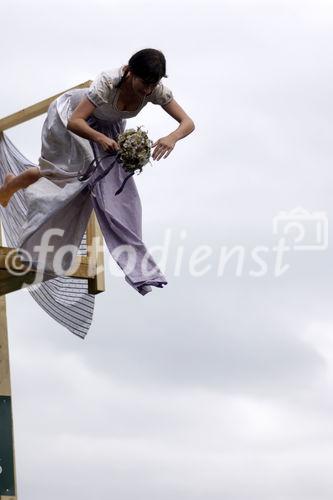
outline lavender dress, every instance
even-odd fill
[[[69,91],[59,97],[50,105],[42,133],[42,149],[39,164],[42,178],[25,190],[28,207],[27,221],[23,228],[19,248],[26,251],[32,256],[33,266],[43,265],[45,275],[49,277],[63,273],[73,265],[75,256],[84,235],[92,209],[95,211],[109,251],[125,274],[126,281],[142,295],[151,291],[151,286],[162,287],[167,284],[166,279],[147,250],[142,240],[142,213],[140,197],[133,177],[129,178],[120,194],[114,195],[128,175],[115,155],[104,158],[106,153],[100,146],[78,136],[67,129],[67,123],[71,114],[84,95],[97,107],[87,121],[91,127],[116,140],[119,133],[125,130],[126,119],[137,115],[148,102],[163,105],[171,101],[173,97],[170,90],[160,83],[150,96],[145,97],[136,111],[118,111],[117,104],[119,90],[114,87],[123,74],[124,66],[117,69],[101,73],[88,89],[77,89]],[[98,160],[92,175],[82,182],[78,178],[80,173],[86,172],[93,160]],[[59,257],[62,263],[59,269]],[[53,258],[58,255],[58,262]]]

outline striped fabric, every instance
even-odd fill
[[[65,277],[59,277],[45,282],[29,286],[27,289],[36,302],[55,320],[77,336],[84,338],[88,331],[92,322],[95,296],[88,293],[88,280]],[[25,200],[24,191],[20,190],[15,194],[6,208],[0,207],[0,215],[5,235],[7,246],[16,248],[20,237],[20,231],[25,221],[27,206]],[[29,166],[35,166],[22,155],[6,135],[0,132],[0,182],[3,183],[4,176],[8,173],[19,174]],[[86,255],[86,237],[83,237],[79,251],[79,255]]]

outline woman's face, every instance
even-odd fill
[[[160,82],[154,83],[149,83],[145,82],[142,78],[132,75],[132,88],[134,92],[138,95],[142,96],[146,96],[150,95],[158,84]]]

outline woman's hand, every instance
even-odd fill
[[[120,149],[120,147],[116,141],[110,138],[103,134],[101,134],[96,141],[102,148],[105,151],[119,151]]]
[[[152,157],[154,160],[158,160],[162,158],[162,157],[167,158],[171,152],[174,148],[177,141],[174,139],[169,135],[170,136],[163,137],[157,140],[152,146],[152,148],[156,146],[156,147],[153,153]]]

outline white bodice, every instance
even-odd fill
[[[174,98],[171,90],[160,82],[149,96],[144,96],[141,103],[135,111],[120,111],[116,108],[120,89],[115,87],[120,80],[124,72],[125,64],[119,68],[101,72],[93,82],[87,92],[87,97],[96,107],[92,115],[98,118],[111,121],[135,117],[148,102],[155,104],[164,105],[168,103]]]

